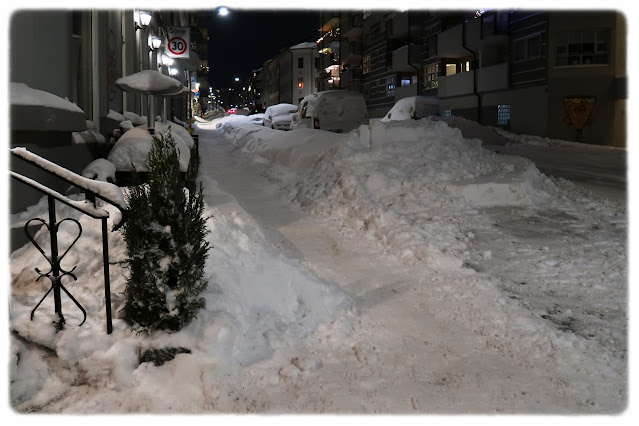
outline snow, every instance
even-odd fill
[[[145,125],[147,122],[147,117],[145,116],[140,116],[132,112],[128,111],[124,111],[123,114],[124,117],[131,122],[136,125]]]
[[[116,170],[114,164],[104,158],[95,160],[85,167],[81,173],[82,176],[89,179],[94,179],[100,181],[107,182],[110,178],[111,183],[115,181],[115,174]]]
[[[82,315],[66,300],[62,300],[67,326],[56,335],[49,326],[54,311],[49,298],[29,321],[29,312],[48,288],[33,269],[42,258],[29,244],[11,254],[11,330],[20,334],[11,338],[11,403],[19,412],[120,413],[424,413],[617,414],[627,408],[627,216],[625,205],[540,173],[531,160],[489,151],[442,120],[373,121],[344,134],[308,129],[280,132],[251,124],[248,117],[230,116],[198,124],[201,158],[200,177],[204,186],[211,250],[207,265],[206,307],[192,324],[177,334],[135,335],[120,318],[114,319],[114,334],[105,335],[99,223],[82,216],[83,235],[65,259],[67,269],[77,264],[83,280],[67,286],[90,314],[86,324],[78,328]],[[110,233],[112,296],[116,317],[121,308],[126,269],[121,263],[127,252],[120,233]],[[160,366],[137,361],[141,348],[185,347],[191,350]],[[62,241],[74,240],[74,229],[60,229]],[[43,213],[47,203],[40,203],[29,214]],[[46,243],[46,234],[41,230],[35,239]],[[61,210],[60,217],[75,214]]]
[[[387,122],[393,120],[398,120],[417,119],[426,117],[430,115],[439,115],[439,100],[437,97],[425,96],[414,96],[400,99],[391,109],[388,114],[381,118],[380,121]]]
[[[106,159],[115,165],[117,171],[128,171],[135,170],[139,172],[148,172],[148,167],[147,162],[149,153],[152,147],[153,139],[149,133],[146,125],[142,125],[131,129],[125,132],[118,140]],[[190,158],[190,151],[188,145],[184,142],[183,133],[178,130],[181,126],[162,123],[156,123],[155,128],[157,132],[165,132],[170,126],[179,154],[180,168],[183,173],[187,170]],[[192,138],[188,134],[191,144],[193,144]]]
[[[313,42],[303,42],[305,43],[300,43],[289,48],[290,50],[303,49],[316,49],[317,47],[317,43]]]
[[[117,121],[125,121],[126,119],[124,115],[110,109],[106,117]]]
[[[50,195],[59,200],[82,211],[83,212],[90,215],[95,218],[104,218],[109,216],[108,212],[102,209],[96,207],[90,202],[86,200],[74,200],[67,197],[34,180],[10,171],[10,175],[46,194]]]
[[[77,144],[86,143],[105,143],[105,137],[100,133],[95,124],[92,121],[86,120],[87,130],[82,132],[72,132],[73,143]]]
[[[53,94],[44,91],[31,88],[25,84],[12,82],[10,85],[9,96],[11,105],[41,106],[55,108],[74,112],[85,113],[77,105],[66,99],[63,99]]]
[[[320,129],[341,132],[349,131],[369,121],[363,95],[357,92],[337,90],[332,90],[309,95],[304,98],[300,104],[308,102],[306,118],[295,116],[295,120],[290,124],[292,129],[308,127],[306,128],[313,128],[317,119]]]
[[[178,80],[154,70],[144,70],[124,77],[118,78],[114,83],[126,91],[130,91],[138,93],[154,94],[173,93],[181,90],[182,86]]]
[[[26,148],[19,147],[10,149],[12,152],[26,160],[36,164],[44,169],[53,173],[61,177],[79,187],[90,191],[121,208],[126,210],[126,203],[120,188],[113,184],[106,182],[101,182],[86,178],[70,171],[30,152]]]

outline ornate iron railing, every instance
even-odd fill
[[[35,312],[49,294],[53,291],[54,299],[54,310],[58,318],[57,326],[60,330],[66,322],[62,312],[61,291],[65,293],[81,311],[84,317],[80,327],[86,321],[87,315],[85,310],[60,281],[67,275],[75,281],[78,279],[74,273],[76,266],[67,271],[62,268],[60,263],[82,234],[82,227],[77,219],[67,218],[57,221],[55,206],[55,202],[59,201],[92,218],[102,220],[102,243],[107,333],[112,334],[112,320],[108,244],[108,231],[107,220],[109,216],[109,212],[96,206],[96,202],[98,198],[116,207],[120,211],[121,219],[114,226],[113,231],[119,228],[125,223],[127,210],[121,191],[117,186],[104,182],[97,182],[83,177],[59,166],[22,148],[14,148],[10,150],[13,155],[36,167],[54,175],[81,190],[85,195],[85,201],[79,201],[73,200],[42,184],[27,177],[11,171],[10,175],[15,179],[45,194],[48,200],[48,222],[40,218],[34,218],[26,222],[24,230],[28,239],[45,258],[51,267],[45,274],[36,267],[35,271],[39,274],[37,281],[44,277],[48,278],[51,282],[51,286],[46,293],[31,312],[31,320],[33,320]],[[77,224],[78,230],[78,235],[61,256],[59,255],[57,234],[61,224],[67,221]],[[50,237],[50,255],[48,256],[40,245],[35,242],[34,235],[29,234],[29,226],[35,222],[39,222],[48,229]]]

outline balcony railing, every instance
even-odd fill
[[[419,66],[420,60],[420,52],[421,46],[415,44],[402,46],[392,52],[392,70],[395,72],[416,72],[414,66]]]
[[[457,96],[474,93],[474,71],[464,72],[438,78],[438,94],[440,98]]]
[[[478,70],[478,92],[485,92],[506,89],[508,88],[508,63],[503,63],[488,67],[483,67]]]

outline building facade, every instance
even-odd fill
[[[474,120],[484,125],[503,127],[517,133],[597,144],[625,146],[627,83],[626,56],[626,22],[622,14],[614,11],[535,11],[531,10],[425,11],[371,11],[323,12],[318,44],[322,71],[319,90],[342,89],[361,91],[365,97],[370,117],[383,117],[398,99],[417,95],[434,96],[440,99],[442,113]]]

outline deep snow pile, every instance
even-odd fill
[[[461,254],[466,248],[459,226],[449,221],[461,209],[507,205],[529,205],[550,202],[554,188],[547,178],[539,173],[532,162],[523,158],[499,156],[481,148],[481,140],[464,139],[459,131],[439,121],[422,120],[385,123],[374,121],[345,135],[309,130],[297,130],[284,135],[244,126],[224,126],[220,129],[236,144],[294,172],[289,181],[292,198],[303,206],[312,206],[314,213],[348,222],[349,228],[366,231],[405,263],[430,259],[461,264]]]
[[[230,142],[267,160],[275,176],[289,190],[289,197],[347,235],[363,234],[407,266],[424,263],[434,270],[477,271],[490,277],[493,282],[479,291],[487,299],[517,305],[519,313],[503,319],[511,322],[523,314],[546,320],[551,327],[565,332],[561,338],[594,341],[602,346],[588,349],[609,360],[618,373],[623,371],[627,347],[626,283],[627,277],[626,215],[624,207],[597,197],[562,179],[554,179],[541,174],[530,160],[520,157],[499,155],[482,148],[480,139],[465,139],[459,129],[449,127],[444,121],[425,119],[386,123],[374,121],[343,136],[315,131],[313,141],[308,133],[292,131],[283,136],[280,132],[230,124],[219,129]]]
[[[63,284],[88,312],[87,322],[78,328],[83,316],[64,294],[62,298],[66,327],[56,334],[51,324],[53,319],[53,302],[51,294],[35,313],[34,320],[30,321],[30,312],[51,285],[46,278],[36,281],[38,275],[33,268],[48,271],[46,261],[30,243],[12,254],[10,266],[12,283],[10,318],[11,336],[10,374],[10,402],[18,411],[115,412],[198,412],[211,406],[218,380],[228,372],[271,356],[274,346],[290,345],[349,305],[349,300],[340,290],[310,273],[297,262],[285,258],[266,243],[260,230],[236,217],[229,221],[214,208],[208,208],[211,249],[205,272],[209,285],[205,293],[206,306],[192,323],[176,334],[159,332],[149,335],[136,335],[122,319],[114,319],[112,335],[106,335],[100,223],[63,206],[58,206],[58,218],[76,217],[82,225],[83,235],[64,258],[62,265],[66,271],[76,265],[77,283],[64,277]],[[120,263],[126,256],[126,247],[119,232],[110,232],[109,237],[111,287],[114,316],[122,309],[126,270],[126,265]],[[179,353],[166,369],[139,360],[145,349],[187,348],[191,353]],[[17,224],[35,216],[46,218],[47,205],[44,199],[26,212],[12,217],[12,221]],[[60,250],[65,250],[78,233],[75,227],[66,222],[59,229]],[[48,234],[41,229],[34,238],[43,248],[48,246]]]

